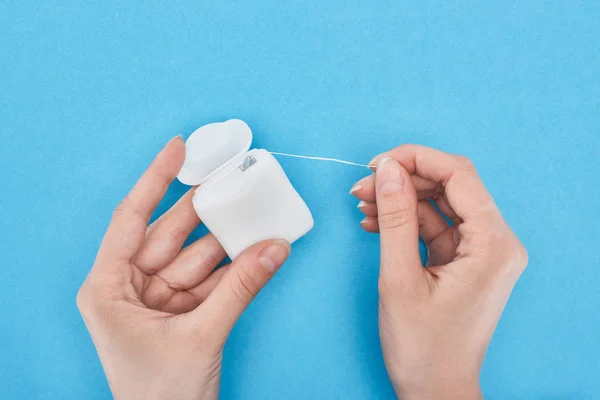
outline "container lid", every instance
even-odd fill
[[[249,150],[252,140],[252,132],[244,121],[237,119],[232,119],[224,122],[212,123],[201,127],[194,131],[186,141],[186,154],[185,161],[177,178],[186,185],[198,185],[205,181],[213,172],[236,156]]]

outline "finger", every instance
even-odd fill
[[[379,233],[379,222],[377,217],[373,217],[367,216],[360,223],[361,227],[367,232],[372,233]]]
[[[196,286],[187,290],[190,293],[198,300],[198,305],[202,302],[207,298],[230,267],[230,265],[227,265],[213,271],[206,279]]]
[[[122,201],[115,211],[102,243],[99,253],[99,257],[112,257],[130,260],[139,249],[145,237],[147,225],[152,213],[164,195],[168,187],[177,175],[185,159],[185,148],[182,138],[178,136],[167,143],[138,181],[130,192]],[[108,267],[116,265],[115,263],[95,263]]]
[[[194,191],[193,187],[183,196],[165,213],[148,227],[145,240],[133,259],[133,263],[141,270],[147,274],[151,274],[161,269],[169,264],[179,252],[185,241],[190,234],[198,225],[200,221],[194,209],[192,202]]]
[[[419,223],[419,235],[427,245],[429,254],[428,261],[428,265],[437,265],[449,263],[455,258],[457,245],[454,238],[453,230],[432,205],[427,200],[421,200],[418,207]],[[362,220],[360,224],[363,229],[370,233],[379,233],[379,225],[377,215],[377,209],[375,205],[375,211],[368,210],[369,215]],[[366,207],[371,205],[369,202]]]
[[[457,246],[458,244],[455,240],[455,227],[452,227],[443,232],[434,240],[431,243],[428,247],[428,252],[429,256],[427,262],[427,266],[436,266],[449,264],[454,261],[457,255]]]
[[[155,275],[150,276],[141,298],[146,307],[156,310],[163,311],[175,314],[179,314],[193,310],[205,299],[218,282],[221,276],[225,273],[226,269],[220,268],[212,273],[203,281],[200,284],[189,290],[174,290],[163,280],[159,276]]]
[[[497,210],[491,197],[470,161],[464,157],[456,156],[433,149],[416,145],[403,145],[385,154],[394,158],[407,169],[409,173],[414,174],[432,182],[438,183],[442,185],[450,206],[455,213],[465,221],[474,215],[486,210]]]
[[[434,202],[440,211],[456,225],[462,223],[462,219],[456,214],[449,203],[447,198],[445,194],[439,194],[433,197]]]
[[[372,217],[377,217],[378,214],[377,209],[377,204],[368,202],[362,200],[358,203],[357,207],[365,216]],[[421,204],[429,206],[434,209],[436,215],[440,216],[440,217],[446,226],[447,224],[440,215],[434,208],[428,200],[423,200],[419,199],[419,214],[420,216]],[[462,222],[450,208],[448,213],[455,224]],[[445,198],[444,196],[440,196],[436,205],[439,203],[445,208],[449,207],[447,200],[444,203]]]
[[[207,299],[193,312],[188,315],[192,319],[191,324],[202,325],[196,329],[210,329],[209,334],[224,343],[232,328],[242,313],[259,292],[275,274],[290,254],[290,245],[281,239],[261,242],[247,249],[235,259]]]
[[[168,266],[155,273],[162,279],[169,284],[169,287],[175,290],[185,290],[193,288],[202,282],[218,265],[221,261],[225,258],[226,254],[223,248],[212,234],[208,234],[183,249]]]
[[[376,203],[375,182],[375,175],[371,175],[362,179],[353,186],[350,193],[355,196],[360,200],[370,203]],[[413,174],[411,177],[419,199],[426,199],[431,198],[436,194],[437,184],[433,182],[424,179]]]
[[[195,287],[185,291],[173,292],[172,297],[168,300],[166,304],[162,305],[160,310],[174,314],[180,314],[190,312],[199,306],[209,295],[222,277],[227,272],[227,267],[222,267],[213,272],[203,281]]]
[[[417,197],[415,189],[409,174],[396,160],[390,157],[385,157],[378,165],[376,176],[376,186],[378,213],[381,247],[381,276],[387,283],[392,282],[400,284],[405,288],[413,288],[416,283],[424,274],[419,253],[419,220],[417,211]]]
[[[376,203],[369,203],[361,200],[358,204],[357,207],[364,215],[372,217],[376,217],[377,215],[377,207]]]
[[[428,246],[443,232],[450,228],[448,224],[428,200],[423,200],[418,202],[419,228],[419,235]]]
[[[429,255],[427,265],[439,265],[451,262],[456,257],[456,244],[453,237],[453,230],[442,216],[429,201],[419,201],[419,234],[427,246]]]
[[[375,175],[370,175],[361,179],[353,185],[349,192],[351,194],[362,200],[373,203],[375,202],[374,190],[375,186]]]

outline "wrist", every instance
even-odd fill
[[[403,400],[436,400],[440,399],[449,400],[479,400],[484,398],[482,394],[478,379],[466,381],[443,382],[438,380],[434,380],[422,383],[392,382],[396,393],[398,397]]]
[[[149,383],[140,387],[134,387],[128,386],[126,390],[112,390],[114,399],[119,400],[167,400],[178,399],[201,400],[217,400],[219,396],[219,382],[213,382],[203,385],[192,384],[188,385],[181,381],[161,382],[160,379],[156,379],[159,382]]]

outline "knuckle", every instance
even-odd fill
[[[178,243],[184,241],[188,236],[187,232],[179,227],[176,228],[167,230],[165,233],[167,235],[168,239],[174,242]]]
[[[113,212],[113,219],[119,218],[121,217],[125,217],[132,214],[144,219],[146,219],[148,216],[137,207],[136,207],[135,203],[132,199],[130,192],[123,198],[115,208]]]
[[[85,282],[80,288],[77,293],[76,298],[76,305],[81,314],[86,314],[89,309],[89,291],[87,290],[87,286]]]
[[[524,271],[528,263],[528,255],[527,251],[523,245],[518,239],[514,239],[509,248],[509,265],[516,269],[520,272]]]
[[[241,302],[248,305],[260,290],[259,279],[256,272],[252,272],[249,268],[237,268],[235,274],[235,279],[231,279],[231,289],[234,295]]]
[[[379,207],[379,212],[378,216],[380,229],[395,229],[416,221],[418,224],[418,218],[415,217],[415,212],[414,207],[396,196],[392,197],[384,198],[384,204]]]
[[[222,258],[220,258],[218,253],[213,251],[208,251],[210,252],[202,252],[204,253],[198,255],[198,265],[209,267],[209,266],[214,268],[216,266],[221,262]]]
[[[99,290],[95,288],[93,284],[88,281],[86,281],[81,287],[78,292],[76,298],[76,304],[81,315],[86,319],[90,318],[95,314],[98,307],[99,300],[97,295]]]
[[[476,170],[475,166],[472,160],[469,158],[463,155],[457,155],[456,158],[461,168],[467,171],[471,172]]]
[[[409,218],[407,217],[407,213],[399,212],[398,213],[386,214],[379,214],[379,225],[380,229],[387,230],[396,229],[406,225],[409,223]]]
[[[489,258],[496,261],[502,272],[502,275],[512,275],[513,273],[520,274],[525,270],[528,262],[528,255],[526,249],[516,237],[511,233],[504,236],[498,237],[488,243],[486,247]]]
[[[121,200],[117,206],[115,208],[113,212],[113,218],[117,218],[125,214],[127,207],[128,198],[126,196],[125,198]]]
[[[412,143],[407,143],[401,145],[396,148],[397,150],[402,152],[413,153],[421,149],[422,147],[419,145]]]
[[[172,173],[168,172],[169,168],[169,162],[165,160],[155,160],[155,164],[151,166],[148,172],[151,176],[153,180],[159,184],[168,185],[172,182],[175,177]]]
[[[113,214],[113,219],[121,218],[122,217],[126,216],[129,212],[131,208],[131,201],[130,196],[128,193],[119,203],[115,208]]]
[[[109,283],[97,282],[87,279],[83,284],[79,290],[76,297],[76,304],[81,315],[86,319],[90,319],[95,316],[105,314],[107,310],[111,307],[111,302],[115,299],[115,295],[113,292],[113,288]]]
[[[520,259],[524,269],[526,268],[529,262],[529,255],[527,250],[523,244],[519,243],[519,251]]]

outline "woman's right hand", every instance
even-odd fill
[[[381,265],[379,283],[379,328],[385,363],[396,392],[403,399],[473,399],[482,397],[479,385],[479,374],[490,341],[512,289],[527,263],[527,252],[509,227],[477,174],[473,164],[466,158],[415,145],[405,145],[378,156],[370,163],[376,167],[376,173],[358,182],[350,192],[361,200],[359,207],[367,216],[361,224],[366,231],[381,233]],[[423,268],[419,254],[419,235],[428,246],[429,258],[427,268]],[[438,209],[454,223],[449,225]]]

